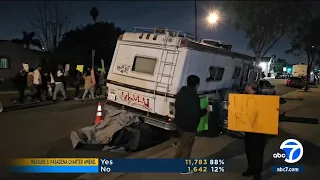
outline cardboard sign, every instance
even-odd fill
[[[200,122],[197,128],[197,132],[208,130],[208,117],[209,119],[208,115],[203,116],[200,120]],[[209,101],[207,97],[200,99],[200,105],[201,109],[206,109],[208,107],[209,103]]]
[[[279,111],[278,111],[280,104],[280,96],[262,95],[236,94],[229,94],[228,117],[228,128],[229,130],[245,132],[251,132],[256,133],[278,135],[279,117]]]
[[[101,63],[103,71],[101,72],[105,72],[105,68],[104,61],[105,60],[101,59]]]
[[[70,69],[70,64],[66,64],[65,67],[65,72],[68,72]]]
[[[79,72],[83,73],[84,65],[77,65],[76,70],[80,71]]]
[[[29,72],[29,65],[24,63],[22,65],[24,70],[27,72]]]

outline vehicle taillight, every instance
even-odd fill
[[[180,42],[180,47],[187,47],[188,41],[188,39],[182,39]]]
[[[168,121],[168,123],[170,123],[174,121],[174,118],[169,118]]]
[[[175,113],[175,106],[174,102],[170,102],[169,105],[169,111],[170,115],[174,115]]]
[[[288,80],[287,83],[291,83],[291,80]]]

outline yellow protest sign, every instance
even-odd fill
[[[237,94],[229,94],[228,119],[228,130],[247,132],[252,132],[256,133],[278,135],[279,118],[279,114],[278,110],[280,105],[280,96],[261,95]]]
[[[84,65],[77,65],[76,70],[80,71],[79,72],[83,73]]]

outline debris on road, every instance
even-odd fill
[[[82,128],[76,131],[71,132],[70,138],[74,149],[107,151],[116,152],[132,152],[148,148],[153,146],[162,142],[167,139],[161,132],[157,132],[154,128],[148,125],[143,122],[142,118],[131,113],[125,110],[108,109],[106,114],[104,120],[98,124]]]

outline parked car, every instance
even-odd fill
[[[265,80],[260,80],[258,89],[259,93],[259,94],[270,95],[275,95],[276,93],[275,86],[270,83],[269,81]]]
[[[301,88],[305,86],[305,82],[304,78],[296,77],[291,77],[287,80],[286,85],[288,87],[292,87]]]

